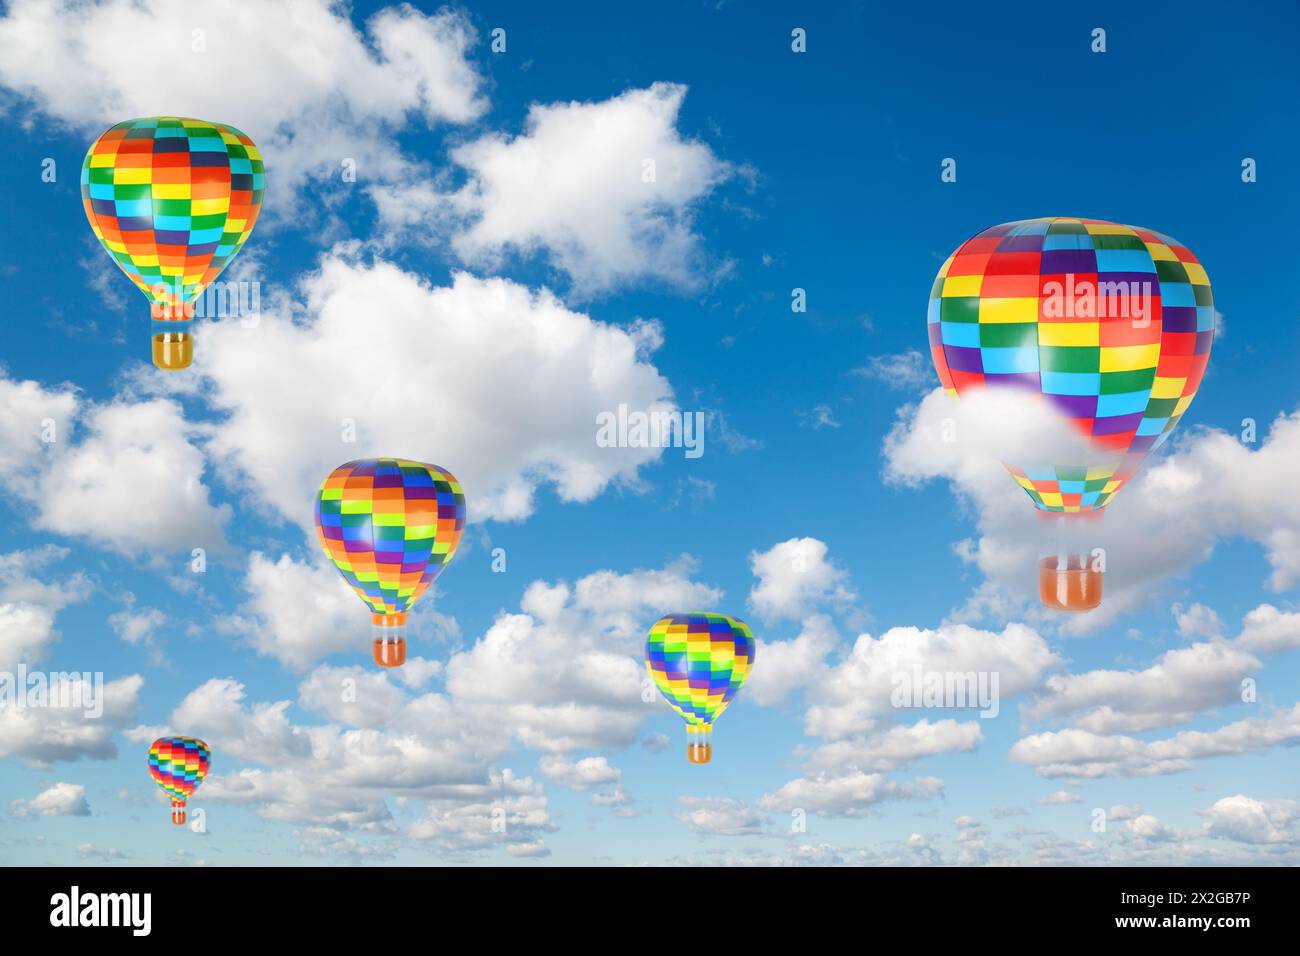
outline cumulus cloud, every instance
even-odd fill
[[[86,435],[61,453],[42,479],[42,501],[36,527],[65,535],[84,535],[108,548],[130,554],[142,548],[169,550],[200,548],[215,550],[225,547],[223,526],[230,516],[229,506],[214,506],[201,477],[206,467],[202,451],[189,439],[192,432],[178,404],[160,399],[137,403],[116,402],[91,408],[84,419]]]
[[[510,281],[457,275],[450,287],[431,287],[420,278],[383,261],[366,264],[339,254],[326,256],[319,271],[303,281],[304,315],[266,312],[255,329],[224,321],[208,326],[196,368],[210,388],[209,402],[224,419],[214,427],[209,449],[236,482],[277,514],[308,529],[312,499],[322,480],[342,461],[377,455],[399,455],[450,468],[465,488],[471,520],[524,518],[532,512],[537,488],[549,484],[564,501],[589,501],[613,482],[636,484],[638,468],[659,458],[661,448],[601,448],[596,443],[597,415],[620,406],[649,411],[672,410],[671,388],[647,358],[663,339],[654,323],[612,326],[569,310],[547,292],[533,292]]]
[[[132,645],[152,645],[159,630],[168,621],[167,614],[156,608],[129,608],[110,616],[109,623],[123,640]]]
[[[57,442],[68,437],[72,420],[80,405],[80,399],[71,385],[48,389],[34,381],[15,381],[0,372],[0,480],[24,498],[33,499],[41,476],[60,447]]]
[[[681,612],[710,608],[722,599],[723,591],[691,579],[698,569],[698,563],[687,554],[662,569],[638,569],[631,572],[598,571],[585,576],[574,585],[573,604],[600,621],[611,634],[625,640],[642,640],[651,621],[663,616],[665,609]]]
[[[693,287],[708,269],[693,225],[696,205],[735,170],[703,143],[683,137],[676,126],[687,87],[657,82],[646,89],[633,89],[606,101],[535,104],[529,110],[524,132],[515,137],[491,132],[453,149],[451,159],[464,170],[465,185],[449,193],[428,182],[371,188],[385,228],[422,235],[450,230],[452,246],[467,264],[493,264],[509,251],[543,255],[554,268],[568,275],[578,295],[603,291],[624,283],[647,279]]]
[[[1078,794],[1063,790],[1058,790],[1038,802],[1042,805],[1066,805],[1082,802],[1082,796]]]
[[[949,752],[969,752],[974,750],[983,737],[978,721],[961,722],[951,719],[933,721],[922,719],[913,724],[895,726],[881,732],[863,737],[830,742],[815,749],[805,762],[805,770],[814,773],[887,772],[897,770],[919,759]]]
[[[790,641],[764,641],[762,645],[762,666],[755,666],[745,685],[745,694],[757,704],[764,706],[778,706],[795,690],[815,682],[827,673],[825,659],[839,641],[839,635],[829,617],[822,615],[815,615],[806,619],[799,634]]]
[[[507,770],[492,780],[492,789],[486,790],[476,799],[438,799],[429,802],[426,815],[411,825],[409,832],[415,840],[427,842],[452,853],[463,853],[504,845],[510,855],[523,858],[540,858],[550,855],[542,836],[556,830],[549,818],[548,803],[542,788],[530,778],[519,778]]]
[[[1178,832],[1162,823],[1158,818],[1150,814],[1142,814],[1127,821],[1125,825],[1127,832],[1143,840],[1158,842],[1166,842],[1180,838]]]
[[[10,803],[10,813],[17,817],[62,816],[89,816],[91,811],[82,785],[58,782],[29,800],[16,800]]]
[[[139,725],[125,732],[129,739],[142,743],[174,727],[204,738],[235,769],[210,776],[203,786],[206,801],[248,806],[266,819],[372,833],[392,833],[397,827],[384,799],[387,794],[421,800],[485,800],[500,789],[499,774],[494,778],[490,763],[504,751],[504,737],[459,712],[444,695],[432,692],[414,696],[395,687],[387,674],[347,669],[326,669],[309,676],[300,686],[299,703],[306,708],[319,708],[332,720],[326,723],[295,723],[290,714],[291,700],[249,701],[244,684],[229,678],[213,678],[198,687],[179,702],[165,726]],[[348,710],[345,696],[358,705]]]
[[[624,816],[636,815],[620,786],[621,774],[604,755],[575,757],[574,750],[630,746],[637,741],[643,718],[660,711],[642,699],[641,630],[627,626],[634,617],[647,618],[646,603],[668,598],[712,597],[715,591],[690,579],[684,569],[694,564],[682,558],[665,568],[591,574],[572,584],[536,581],[525,590],[517,613],[502,613],[470,647],[452,653],[444,666],[432,661],[416,679],[363,667],[316,666],[299,683],[297,705],[327,722],[298,722],[290,700],[251,701],[242,682],[217,677],[197,687],[178,704],[165,726],[138,725],[126,734],[140,743],[176,726],[201,736],[237,768],[208,778],[204,799],[251,807],[268,820],[365,833],[368,839],[388,839],[401,832],[438,853],[459,854],[499,846],[520,857],[546,855],[544,836],[552,829],[542,786],[497,764],[520,746],[541,753],[540,773],[562,786],[592,793],[592,803]],[[353,856],[349,843],[315,841],[304,851]],[[404,822],[393,816],[388,799],[415,801],[417,814]],[[441,677],[442,690],[420,690],[424,682]]]
[[[607,758],[603,756],[588,757],[576,761],[572,761],[560,755],[548,755],[542,757],[538,767],[545,776],[562,786],[575,790],[587,790],[604,785],[617,784],[621,778],[621,771],[609,765]]]
[[[68,685],[69,692],[41,707],[18,707],[14,701],[6,699],[0,703],[0,757],[14,757],[34,766],[48,766],[60,761],[74,761],[82,758],[104,760],[116,757],[118,752],[113,734],[134,720],[139,707],[139,695],[144,682],[138,674],[105,682],[102,688],[102,715],[96,719],[86,719],[87,708],[79,705],[91,701],[96,691],[79,678]]]
[[[1010,624],[1000,633],[951,624],[935,629],[895,626],[877,638],[865,633],[859,636],[852,651],[817,684],[816,703],[808,709],[805,720],[806,732],[830,739],[844,738],[871,731],[881,717],[898,713],[892,701],[901,676],[911,679],[916,673],[991,675],[998,674],[998,694],[1002,700],[1038,686],[1047,671],[1059,665],[1060,660],[1036,631],[1022,624]]]
[[[1033,720],[1070,714],[1077,725],[1092,730],[1139,730],[1182,722],[1198,711],[1238,700],[1243,677],[1257,671],[1262,665],[1258,658],[1300,648],[1300,613],[1281,610],[1266,602],[1245,613],[1237,634],[1228,638],[1225,625],[1214,610],[1198,603],[1186,609],[1176,604],[1172,609],[1180,636],[1205,638],[1163,653],[1146,669],[1098,669],[1077,674],[1060,674],[1049,677],[1034,701],[1023,712]]]
[[[93,589],[90,581],[81,570],[61,578],[50,572],[51,566],[68,557],[68,549],[48,545],[0,554],[0,670],[12,671],[21,663],[31,664],[42,659],[59,635],[54,625],[56,616],[63,608],[86,599]]]
[[[0,604],[0,668],[13,671],[21,662],[33,662],[43,656],[46,645],[53,640],[54,628],[54,615],[47,609],[39,606],[6,602]]]
[[[1225,725],[1212,731],[1182,731],[1170,737],[1148,741],[1121,734],[1101,734],[1076,728],[1030,735],[1018,741],[1010,751],[1011,760],[1031,767],[1042,777],[1097,778],[1111,776],[1148,776],[1175,773],[1190,769],[1194,759],[1251,753],[1300,742],[1300,703],[1292,709],[1268,716],[1248,718]]]
[[[1207,835],[1248,844],[1292,844],[1300,840],[1295,824],[1300,818],[1300,802],[1288,799],[1261,800],[1238,794],[1217,801],[1202,814],[1205,818],[1204,829]]]
[[[650,711],[640,697],[644,668],[633,646],[611,644],[600,622],[572,605],[569,585],[536,582],[526,590],[519,613],[500,615],[475,646],[452,657],[446,668],[446,687],[453,696],[491,707],[497,725],[508,730],[526,747],[551,753],[594,747],[628,746],[636,740],[639,723]]]
[[[762,833],[768,817],[739,800],[725,798],[684,796],[679,798],[679,804],[684,808],[673,816],[686,824],[692,832],[706,834],[730,836],[742,836]]]
[[[763,552],[754,551],[749,556],[750,567],[757,580],[749,595],[750,604],[759,614],[772,619],[798,618],[817,606],[828,604],[846,607],[856,600],[856,595],[849,585],[847,573],[828,560],[826,543],[814,538],[793,538],[775,545]]]
[[[364,650],[369,639],[370,624],[367,610],[333,567],[319,562],[307,564],[282,554],[276,561],[255,550],[250,555],[243,583],[249,598],[239,613],[226,617],[221,623],[222,629],[242,636],[257,651],[275,658],[292,669],[303,670],[322,658],[338,652]]]
[[[774,791],[764,794],[758,801],[759,807],[772,812],[790,812],[798,808],[825,817],[855,817],[864,815],[882,800],[930,799],[943,793],[944,783],[935,777],[924,777],[905,782],[890,779],[881,774],[860,772],[842,775],[794,779]]]
[[[186,422],[177,402],[156,398],[143,401],[119,400],[103,404],[86,403],[68,388],[47,389],[35,382],[15,382],[0,376],[0,399],[13,402],[0,415],[0,480],[12,494],[32,505],[33,527],[65,536],[84,537],[108,549],[131,555],[157,550],[222,549],[226,544],[223,527],[231,515],[228,506],[215,506],[202,479],[206,467],[198,430]]]
[[[1185,722],[1204,708],[1241,701],[1241,681],[1261,667],[1259,659],[1224,642],[1208,642],[1165,652],[1155,664],[1143,670],[1095,670],[1080,674],[1049,676],[1043,694],[1021,711],[1032,720],[1069,715],[1073,725],[1095,733],[1134,732]]]
[[[1070,628],[1095,629],[1158,594],[1161,581],[1182,574],[1209,556],[1220,538],[1243,537],[1261,544],[1272,570],[1267,585],[1277,591],[1292,589],[1300,580],[1300,502],[1288,491],[1300,463],[1300,412],[1276,418],[1262,444],[1251,448],[1223,431],[1191,427],[1153,457],[1105,510],[1106,520],[1074,523],[1075,535],[1066,535],[1071,549],[1105,548],[1107,566],[1106,598],[1099,610],[1072,618]],[[1015,596],[1012,610],[1029,600],[1036,558],[1057,549],[1033,514],[1033,507],[998,462],[1072,461],[1097,462],[1097,454],[1069,450],[1073,441],[1042,407],[993,390],[954,403],[937,388],[916,405],[904,407],[884,446],[886,478],[901,484],[918,484],[938,478],[951,481],[957,494],[974,506],[979,539],[964,544],[959,553],[978,568],[999,591]]]
[[[91,137],[123,118],[164,114],[202,117],[239,126],[257,142],[269,167],[267,211],[288,213],[291,194],[311,179],[326,179],[347,158],[355,160],[359,178],[374,183],[406,180],[417,165],[400,150],[397,135],[412,124],[466,123],[483,114],[482,78],[467,57],[476,37],[465,15],[445,9],[427,16],[406,3],[382,8],[358,31],[345,8],[325,0],[211,0],[199,15],[187,5],[158,0],[15,0],[0,23],[0,84],[23,99],[31,110]]]

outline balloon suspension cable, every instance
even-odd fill
[[[390,614],[378,613],[372,614],[372,656],[375,663],[383,667],[397,667],[403,665],[406,659],[406,647],[405,634],[406,614],[401,612]]]
[[[693,724],[687,726],[688,738],[688,759],[690,763],[700,765],[710,763],[712,755],[712,726],[707,724]]]

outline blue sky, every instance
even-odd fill
[[[1296,863],[1300,516],[1291,488],[1300,453],[1294,373],[1300,303],[1284,251],[1300,206],[1287,164],[1296,151],[1294,4],[1249,17],[1208,4],[1011,5],[922,16],[877,5],[684,4],[600,18],[591,4],[544,17],[522,3],[420,11],[363,3],[292,19],[279,4],[148,5],[100,2],[61,32],[16,33],[62,3],[9,3],[0,24],[0,175],[11,225],[0,280],[8,311],[0,377],[2,669],[102,671],[121,705],[90,725],[67,713],[0,714],[0,860],[16,863],[1165,863]],[[1207,267],[1223,322],[1206,380],[1179,433],[1110,509],[1104,541],[1117,560],[1104,609],[1081,622],[1048,617],[1031,600],[1032,506],[978,446],[938,450],[924,437],[945,406],[925,353],[925,299],[943,257],[985,226],[1040,215],[1088,216],[1155,228],[1187,243]],[[227,318],[199,324],[195,370],[164,378],[147,364],[147,305],[95,244],[81,210],[76,173],[88,142],[118,119],[158,113],[197,115],[241,127],[262,146],[269,185],[264,215],[229,277],[260,283],[264,315],[256,329]],[[332,578],[309,534],[312,488],[336,463],[374,453],[430,459],[464,479],[473,523],[457,557],[413,616],[410,685],[371,666],[365,609]],[[712,765],[687,765],[681,723],[662,702],[642,704],[637,657],[644,629],[685,602],[749,620],[759,641],[754,678],[718,725]],[[895,711],[879,699],[892,667],[1000,671],[1003,697],[995,720],[968,710]],[[209,815],[206,835],[173,826],[144,766],[154,732],[194,733],[213,745],[213,773],[191,802]],[[658,401],[706,414],[705,453],[595,447],[595,412]],[[339,418],[359,420],[360,442],[340,444]],[[52,447],[33,438],[47,416],[60,426]],[[337,689],[355,679],[360,703],[340,705]],[[790,51],[792,28],[807,30],[807,53]],[[207,571],[190,571],[192,548],[208,550]],[[1090,52],[1094,27],[1106,29],[1106,53]],[[657,159],[656,183],[640,179],[645,156]],[[344,158],[357,159],[357,182],[339,178]]]

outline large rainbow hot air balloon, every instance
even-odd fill
[[[646,669],[669,704],[686,721],[688,736],[688,759],[695,764],[705,764],[712,759],[712,725],[736,696],[752,669],[756,644],[749,626],[741,621],[723,614],[710,612],[668,614],[650,627],[645,648]]]
[[[84,209],[95,235],[119,267],[149,298],[153,321],[152,354],[155,365],[166,370],[186,369],[192,361],[193,340],[190,328],[196,300],[241,249],[257,221],[265,185],[262,158],[249,136],[226,124],[179,117],[152,117],[125,121],[110,128],[92,144],[82,164],[81,187]]]
[[[345,580],[372,611],[372,622],[380,629],[372,645],[373,659],[381,666],[401,666],[406,658],[404,631],[407,611],[426,591],[454,555],[465,526],[465,495],[451,472],[413,460],[384,458],[353,461],[337,467],[325,480],[316,496],[315,521],[320,543]]]
[[[1020,390],[1027,398],[1046,401],[1086,439],[1091,461],[1004,463],[1040,512],[1075,517],[1100,512],[1138,468],[1145,456],[1167,439],[1190,405],[1206,371],[1216,325],[1213,299],[1206,271],[1186,245],[1153,230],[1092,219],[1053,217],[1011,222],[989,228],[962,244],[942,265],[931,291],[928,319],[930,349],[942,386],[954,398],[988,386]],[[1039,562],[1040,597],[1047,606],[1063,610],[1087,610],[1101,601],[1101,569],[1085,557],[1051,556]]]
[[[186,822],[186,802],[205,777],[210,767],[210,748],[201,740],[185,736],[161,737],[154,741],[149,750],[149,771],[152,778],[171,798],[171,810],[172,823],[180,825]]]

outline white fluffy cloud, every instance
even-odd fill
[[[606,571],[593,572],[577,581],[573,590],[573,605],[588,613],[613,635],[625,641],[642,641],[651,622],[667,613],[707,609],[716,605],[724,596],[721,590],[691,579],[699,566],[691,556],[685,555],[661,569],[640,569],[625,573]]]
[[[139,694],[144,681],[138,674],[105,682],[102,688],[102,715],[94,719],[87,719],[87,711],[95,707],[72,706],[79,696],[83,703],[91,701],[94,691],[83,683],[81,690],[65,699],[50,702],[58,706],[18,707],[6,700],[0,708],[0,757],[15,757],[35,766],[47,766],[56,762],[83,759],[111,759],[118,754],[114,733],[134,720],[139,707]]]
[[[1239,794],[1218,800],[1202,814],[1205,818],[1204,827],[1207,835],[1249,844],[1292,844],[1300,840],[1295,824],[1300,818],[1300,802],[1293,800],[1259,800]]]
[[[805,762],[804,769],[813,774],[823,773],[886,772],[897,770],[919,759],[944,753],[973,751],[984,736],[978,721],[957,721],[950,718],[933,721],[924,718],[910,725],[897,725],[875,734],[859,738],[833,741],[816,748]]]
[[[175,726],[200,735],[238,768],[209,778],[203,789],[205,799],[248,806],[267,819],[338,831],[355,830],[381,845],[401,832],[438,853],[456,854],[502,846],[514,856],[545,856],[545,834],[553,830],[542,785],[496,765],[519,746],[541,753],[540,773],[563,787],[592,792],[592,803],[624,816],[636,815],[606,755],[575,757],[577,749],[631,746],[637,742],[642,721],[663,707],[642,700],[641,630],[658,601],[681,607],[721,593],[688,577],[695,562],[685,556],[665,568],[591,574],[572,584],[536,581],[526,589],[517,613],[502,613],[473,645],[452,654],[445,665],[414,659],[420,672],[415,678],[365,667],[316,667],[299,682],[297,705],[328,722],[300,724],[291,715],[292,700],[249,701],[244,685],[231,678],[209,680],[184,697],[164,726],[136,726],[127,735],[140,743]],[[309,633],[326,634],[334,612],[308,613],[304,631],[292,630],[277,653],[287,662],[305,663],[318,655],[308,644]],[[368,850],[318,833],[302,851],[354,858]],[[403,823],[387,801],[415,801],[418,813]],[[444,690],[420,691],[421,684],[442,677]],[[496,823],[503,814],[508,822],[504,836]]]
[[[1061,663],[1038,632],[1021,624],[1008,624],[1001,633],[952,624],[933,629],[895,626],[876,639],[867,633],[859,636],[852,651],[817,686],[816,703],[808,709],[805,722],[807,732],[830,739],[844,738],[871,731],[879,718],[898,712],[893,703],[894,690],[902,678],[912,679],[915,673],[964,674],[998,674],[998,696],[1002,700],[1038,686],[1047,672]]]
[[[1300,413],[1276,418],[1261,445],[1251,447],[1224,432],[1202,428],[1185,430],[1168,451],[1162,449],[1105,510],[1106,520],[1076,526],[1079,547],[1104,547],[1107,560],[1106,597],[1100,610],[1073,618],[1069,625],[1078,629],[1096,628],[1148,600],[1165,578],[1183,573],[1208,557],[1219,539],[1241,536],[1260,543],[1273,569],[1267,585],[1281,592],[1300,583],[1300,502],[1289,489],[1300,466]],[[997,462],[1095,461],[1096,453],[1079,455],[1048,443],[1070,441],[1051,424],[1013,417],[1040,415],[1012,398],[992,394],[954,402],[936,388],[917,405],[904,408],[884,447],[887,477],[901,483],[917,484],[939,478],[951,480],[958,494],[975,503],[979,540],[965,543],[959,553],[976,565],[996,588],[1025,602],[1035,581],[1035,560],[1054,549],[1033,517],[1033,506]]]
[[[450,156],[464,171],[468,181],[456,191],[445,194],[429,183],[372,188],[383,224],[393,230],[409,227],[418,235],[451,228],[453,247],[467,263],[493,263],[506,252],[545,253],[552,265],[569,276],[579,294],[601,291],[626,282],[648,278],[686,286],[696,284],[705,268],[693,222],[695,205],[734,170],[703,143],[683,137],[676,127],[686,87],[658,82],[648,88],[630,90],[607,101],[533,104],[523,133],[515,137],[492,132],[455,148]]]
[[[1256,655],[1274,654],[1300,647],[1300,615],[1263,604],[1245,614],[1239,633],[1231,639],[1223,637],[1223,624],[1211,609],[1198,605],[1188,610],[1174,609],[1180,632],[1186,635],[1209,635],[1209,639],[1165,652],[1150,666],[1140,669],[1096,669],[1078,674],[1053,674],[1029,703],[1022,707],[1022,716],[1032,721],[1057,721],[1070,724],[1065,730],[1029,735],[1013,747],[1011,758],[1036,767],[1041,775],[1086,777],[1163,774],[1188,769],[1196,758],[1248,752],[1291,743],[1297,730],[1294,713],[1250,718],[1207,732],[1185,732],[1164,740],[1144,741],[1126,735],[1185,723],[1212,709],[1241,704],[1244,681],[1260,672],[1263,665]]]
[[[149,645],[153,643],[158,632],[167,621],[167,614],[156,608],[130,608],[110,616],[109,623],[123,640],[132,645]]]
[[[876,773],[870,774],[858,772],[841,775],[794,779],[772,792],[763,795],[758,802],[759,807],[772,812],[790,812],[798,808],[824,817],[854,817],[866,814],[878,803],[885,800],[916,799],[931,799],[943,793],[944,785],[941,780],[931,777],[922,777],[910,782],[900,782]]]
[[[0,23],[0,84],[25,99],[35,110],[90,137],[124,118],[164,114],[195,116],[239,126],[257,142],[268,164],[268,210],[273,210],[307,179],[337,172],[345,159],[355,159],[360,182],[405,180],[414,166],[398,146],[397,133],[411,124],[465,123],[478,117],[487,106],[480,95],[481,77],[467,58],[476,37],[464,14],[444,10],[427,16],[406,3],[383,8],[368,20],[364,32],[354,27],[346,9],[326,0],[210,0],[200,9],[166,0],[15,0]]]
[[[519,613],[500,615],[474,647],[452,657],[446,668],[446,689],[459,700],[472,700],[489,710],[498,726],[509,730],[524,746],[550,753],[590,747],[628,746],[635,741],[640,722],[650,711],[640,697],[644,668],[634,648],[611,643],[599,622],[572,605],[570,587],[534,582],[525,593]]]
[[[1040,805],[1050,806],[1053,805],[1066,805],[1078,803],[1082,801],[1082,797],[1080,794],[1062,790],[1058,790],[1039,801]]]
[[[0,554],[0,670],[13,671],[21,663],[31,664],[41,659],[59,634],[54,627],[56,614],[66,606],[86,599],[92,591],[91,583],[80,570],[60,580],[48,571],[51,565],[68,557],[69,549],[48,546]]]
[[[857,598],[848,583],[848,574],[827,558],[828,547],[822,540],[807,538],[794,538],[781,542],[762,552],[752,552],[749,557],[750,567],[757,580],[749,596],[750,603],[759,614],[775,620],[801,617],[815,607],[830,605],[847,607]]]
[[[618,783],[621,778],[621,771],[617,768],[610,766],[606,757],[602,756],[589,757],[574,761],[568,759],[560,755],[545,755],[540,761],[539,768],[545,776],[562,786],[576,790],[587,790],[597,787]]]
[[[548,292],[535,293],[510,281],[457,275],[451,287],[431,287],[417,276],[382,261],[368,264],[332,254],[304,284],[305,318],[272,311],[254,329],[227,321],[208,326],[196,367],[211,387],[210,402],[225,418],[214,430],[209,449],[260,500],[294,523],[310,526],[313,496],[323,479],[341,462],[372,455],[410,457],[450,468],[465,488],[471,518],[521,519],[531,513],[536,489],[546,483],[565,501],[588,501],[612,482],[635,482],[638,468],[658,458],[662,448],[598,448],[596,417],[625,403],[636,410],[670,410],[671,387],[647,359],[662,340],[657,325],[641,323],[625,328],[601,323],[566,308]]]
[[[90,808],[86,798],[84,786],[59,781],[29,800],[17,800],[10,803],[10,814],[19,817],[58,816],[90,816]]]
[[[1078,674],[1049,676],[1042,696],[1023,709],[1023,714],[1033,720],[1069,715],[1074,726],[1097,733],[1134,732],[1186,722],[1202,709],[1241,701],[1241,681],[1262,666],[1257,658],[1223,642],[1207,642],[1166,652],[1155,664],[1143,670],[1096,670]]]
[[[123,399],[104,404],[87,403],[66,387],[47,389],[32,381],[17,382],[0,377],[0,482],[15,496],[33,505],[34,527],[65,536],[88,538],[101,546],[133,556],[143,551],[203,548],[213,551],[225,547],[224,525],[231,515],[228,506],[214,506],[202,479],[206,468],[198,430],[186,422],[179,404],[159,398],[138,401]]]
[[[1300,703],[1292,709],[1268,716],[1248,718],[1228,724],[1211,731],[1182,731],[1171,737],[1150,741],[1119,734],[1102,734],[1074,728],[1031,735],[1021,739],[1011,748],[1010,759],[1033,768],[1042,777],[1097,778],[1111,776],[1148,776],[1175,773],[1190,769],[1194,759],[1250,753],[1300,742]]]
[[[0,669],[12,670],[21,662],[30,662],[39,659],[42,655],[46,644],[52,640],[54,629],[54,615],[47,609],[39,606],[0,602]]]
[[[228,506],[214,506],[201,479],[206,465],[201,450],[189,439],[192,434],[177,403],[157,399],[136,403],[117,402],[89,408],[84,420],[86,436],[56,455],[42,482],[41,507],[35,526],[64,535],[84,535],[109,548],[127,553],[143,549],[188,550],[197,547],[215,551],[225,546],[223,526],[231,514]]]
[[[538,858],[550,855],[542,837],[556,829],[549,819],[548,801],[541,787],[530,778],[519,778],[507,770],[493,778],[490,788],[485,788],[478,794],[430,801],[425,815],[409,828],[410,836],[416,840],[429,843],[445,851],[457,854],[482,850],[503,845],[510,855],[522,858]]]
[[[761,667],[756,664],[745,686],[745,694],[757,704],[764,706],[778,706],[796,689],[815,683],[827,673],[826,658],[839,642],[839,636],[830,618],[824,615],[814,615],[804,620],[800,633],[792,641],[763,641],[761,649]]]
[[[40,474],[58,450],[58,441],[65,440],[69,434],[70,424],[80,405],[79,397],[71,386],[48,389],[33,381],[15,381],[0,373],[0,479],[25,498],[34,497]]]
[[[241,635],[256,651],[276,658],[288,667],[300,670],[333,653],[366,649],[370,636],[369,612],[333,567],[322,563],[304,564],[284,554],[276,561],[255,550],[250,556],[243,584],[250,598],[240,613],[226,618],[222,623],[223,629]]]
[[[692,832],[728,836],[743,836],[761,833],[768,819],[765,815],[739,800],[723,798],[707,798],[685,796],[678,799],[683,809],[674,815],[680,821],[686,823]]]
[[[326,715],[329,723],[295,723],[289,715],[290,701],[249,702],[244,685],[232,679],[211,679],[186,696],[172,713],[169,724],[199,735],[238,768],[209,777],[200,793],[204,800],[250,807],[266,819],[364,835],[368,842],[317,835],[304,843],[304,853],[326,852],[352,856],[386,852],[386,843],[403,834],[439,852],[458,853],[502,847],[514,855],[544,855],[543,834],[550,831],[545,794],[536,782],[492,767],[508,746],[508,734],[466,705],[434,692],[413,695],[394,684],[394,675],[361,668],[320,668],[302,680],[298,702],[305,710]],[[406,823],[398,822],[387,804],[390,798],[420,811]],[[163,727],[137,726],[126,735],[141,743],[163,731]],[[507,820],[504,834],[495,826],[498,814]]]

